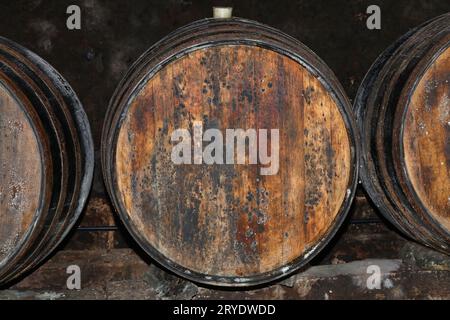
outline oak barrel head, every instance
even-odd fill
[[[280,32],[253,22],[239,19],[214,20],[208,19],[178,30],[144,55],[123,80],[111,102],[103,137],[103,166],[106,183],[114,203],[127,228],[146,252],[167,268],[194,281],[217,285],[244,286],[260,284],[285,276],[307,263],[330,239],[344,218],[355,189],[357,164],[353,118],[348,102],[334,76],[318,58],[301,44]]]
[[[445,228],[450,236],[450,42],[446,42],[446,47],[440,49],[428,64],[414,87],[410,92],[410,98],[403,115],[404,122],[402,132],[401,142],[404,155],[406,173],[409,179],[411,189],[416,195],[427,211],[441,225]]]
[[[0,133],[1,137],[0,142],[0,258],[0,265],[4,264],[6,260],[12,253],[17,251],[17,247],[23,242],[35,218],[36,213],[41,205],[41,200],[44,160],[40,152],[39,138],[27,114],[18,100],[6,87],[0,84]]]
[[[51,253],[67,234],[80,215],[89,193],[93,171],[93,144],[87,117],[76,95],[70,86],[55,69],[42,59],[25,48],[5,38],[0,38],[0,78],[2,103],[1,108],[1,135],[7,137],[0,143],[2,150],[2,175],[6,177],[0,183],[7,197],[11,190],[17,190],[16,185],[20,185],[21,189],[17,193],[17,202],[21,197],[25,198],[21,207],[6,198],[2,200],[0,223],[10,224],[12,220],[22,217],[22,233],[17,232],[16,246],[7,245],[8,239],[0,239],[5,245],[4,258],[0,265],[0,284],[8,283],[35,267]]]
[[[450,109],[449,105],[450,73],[450,13],[429,21],[408,33],[382,55],[374,64],[359,89],[355,103],[358,124],[361,132],[361,177],[365,188],[376,205],[384,215],[409,237],[446,253],[450,253],[450,181],[449,177],[450,163],[450,125],[449,121]]]

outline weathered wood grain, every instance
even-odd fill
[[[449,178],[450,162],[450,114],[449,94],[450,82],[450,14],[446,14],[427,22],[405,35],[384,52],[374,64],[361,85],[355,104],[357,111],[357,119],[362,135],[361,179],[370,197],[386,218],[397,226],[406,235],[438,250],[450,253],[450,182]]]
[[[0,285],[10,282],[15,278],[33,269],[55,249],[78,219],[89,192],[93,170],[93,145],[88,122],[81,105],[72,89],[54,69],[39,57],[17,44],[4,38],[0,38],[0,130],[0,161],[0,245],[2,249],[0,256]]]
[[[24,238],[32,223],[41,201],[42,171],[42,160],[36,135],[26,114],[17,100],[4,86],[0,84],[0,265],[12,253]]]
[[[429,66],[419,81],[411,97],[410,103],[406,107],[403,134],[403,144],[406,169],[413,189],[429,213],[450,232],[450,48],[446,48]]]
[[[355,188],[356,150],[352,115],[341,89],[331,72],[309,51],[282,33],[250,21],[232,19],[224,21],[207,20],[196,22],[168,36],[156,49],[152,49],[135,64],[116,91],[111,103],[104,128],[102,157],[105,180],[115,206],[125,224],[139,244],[159,262],[185,277],[212,284],[229,285],[245,285],[261,283],[291,272],[307,261],[330,239],[346,213]],[[257,150],[247,150],[244,163],[210,164],[176,164],[170,159],[175,142],[170,139],[176,129],[186,129],[194,136],[194,123],[201,121],[204,130],[217,128],[226,139],[226,129],[269,130],[268,151],[274,143],[270,130],[279,130],[279,169],[272,175],[261,174],[264,164],[250,164],[250,153]],[[267,45],[256,45],[253,41],[267,41]],[[224,162],[228,149],[224,146]]]
[[[252,275],[276,269],[292,261],[323,237],[333,223],[346,195],[350,171],[350,157],[349,142],[344,122],[333,100],[316,78],[294,61],[268,50],[239,46],[235,47],[219,47],[197,51],[166,66],[142,90],[131,105],[120,131],[117,147],[117,171],[119,192],[131,221],[157,250],[187,268],[198,272],[229,276]],[[259,166],[229,165],[174,165],[171,161],[171,148],[170,133],[177,128],[191,128],[193,120],[205,120],[205,127],[224,128],[280,128],[280,173],[273,176],[258,175]]]

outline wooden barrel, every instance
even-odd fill
[[[37,265],[58,245],[79,217],[89,191],[93,172],[93,145],[87,118],[77,97],[65,80],[49,65],[40,58],[26,49],[4,38],[0,38],[0,284],[4,284],[19,276]]]
[[[374,64],[360,87],[356,101],[357,119],[362,137],[361,178],[367,192],[375,204],[386,217],[409,237],[442,251],[450,253],[450,13],[428,22],[404,36],[388,49]]]
[[[244,286],[255,285],[283,277],[304,265],[326,245],[344,219],[354,194],[357,176],[357,141],[356,126],[349,102],[335,76],[318,57],[302,44],[279,31],[252,21],[232,18],[201,20],[179,29],[152,47],[134,64],[120,84],[111,101],[103,132],[102,158],[105,181],[113,202],[125,225],[142,248],[159,263],[179,275],[198,282],[224,286]]]

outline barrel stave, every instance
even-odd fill
[[[7,283],[27,272],[41,263],[62,240],[79,217],[87,197],[92,179],[93,169],[93,146],[88,122],[80,103],[72,89],[58,73],[43,60],[26,49],[6,39],[0,38],[0,62],[2,66],[0,74],[3,83],[13,90],[22,104],[27,107],[27,112],[35,129],[39,129],[39,143],[43,146],[40,150],[44,158],[42,162],[44,167],[48,168],[45,175],[47,188],[41,192],[42,204],[35,213],[36,222],[27,231],[27,236],[10,259],[0,266],[0,283]]]
[[[436,249],[446,252],[449,244],[449,233],[430,213],[428,209],[417,196],[406,170],[403,135],[405,127],[405,113],[410,100],[416,90],[416,85],[424,72],[444,48],[448,46],[450,14],[446,14],[426,23],[412,31],[397,42],[380,57],[371,69],[360,87],[355,104],[357,118],[362,136],[362,166],[361,175],[364,186],[369,195],[383,214],[408,236]],[[415,108],[422,108],[421,104]]]

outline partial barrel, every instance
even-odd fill
[[[409,237],[443,252],[450,253],[450,14],[446,14],[424,24],[405,35],[383,53],[374,64],[360,87],[355,104],[358,125],[361,133],[361,178],[367,192],[380,211],[395,225]]]
[[[0,37],[0,284],[4,284],[18,277],[36,266],[51,253],[67,234],[78,218],[88,195],[91,183],[93,170],[93,145],[87,118],[77,97],[66,81],[47,63],[33,53],[15,43]]]
[[[114,204],[123,222],[140,246],[159,263],[179,275],[197,282],[223,286],[247,286],[261,284],[287,275],[303,266],[324,247],[344,220],[355,191],[358,167],[356,123],[348,99],[333,73],[315,54],[298,41],[275,29],[255,22],[236,18],[199,20],[174,32],[153,46],[134,64],[120,84],[111,100],[103,131],[102,158],[105,182]]]

